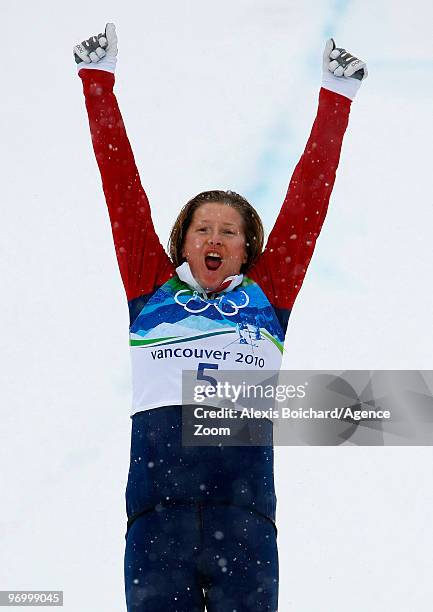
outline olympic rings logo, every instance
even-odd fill
[[[204,300],[196,290],[191,296],[191,290],[185,289],[179,291],[175,294],[174,298],[177,304],[181,306],[188,312],[194,314],[198,314],[205,311],[212,306],[221,314],[225,316],[234,316],[238,314],[239,310],[245,308],[249,303],[249,297],[245,291],[242,291],[238,294],[242,301],[239,303],[233,299],[236,296],[232,294],[230,299],[225,294],[213,299]]]

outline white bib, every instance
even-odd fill
[[[212,375],[218,370],[279,370],[282,358],[284,335],[274,310],[266,296],[256,283],[245,277],[234,289],[208,298],[182,281],[176,276],[168,281],[153,294],[130,327],[130,337],[133,385],[132,414],[157,407],[182,404],[182,370],[197,370],[197,376]]]

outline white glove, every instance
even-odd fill
[[[353,100],[359,88],[361,83],[368,75],[367,66],[365,62],[357,58],[342,48],[337,48],[333,39],[331,38],[326,43],[323,55],[322,74],[322,86],[327,89],[345,96]]]
[[[73,51],[78,70],[84,69],[93,69],[102,70],[114,73],[115,71],[118,50],[117,45],[117,37],[114,23],[107,23],[104,34],[100,34],[93,36],[79,44],[74,46]]]

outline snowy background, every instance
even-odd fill
[[[431,115],[433,51],[431,29],[433,6],[429,0],[303,0],[200,0],[79,4],[44,0],[1,4],[2,62],[1,130],[2,202],[0,257],[2,285],[1,343],[0,524],[0,589],[64,589],[66,612],[117,612],[123,609],[124,490],[128,471],[130,375],[127,333],[128,313],[112,245],[110,227],[91,146],[81,90],[71,53],[72,45],[103,29],[106,20],[116,22],[120,46],[116,92],[163,244],[180,205],[203,189],[229,188],[246,195],[259,210],[269,231],[286,191],[291,172],[304,147],[314,117],[320,81],[322,48],[328,36],[368,61],[370,75],[355,100],[327,221],[288,328],[286,368],[431,369],[433,294],[432,290]],[[277,448],[276,473],[281,574],[280,611],[397,612],[431,610],[432,535],[430,513],[432,501],[432,448]]]

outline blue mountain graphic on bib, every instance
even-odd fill
[[[234,290],[209,299],[205,299],[177,278],[172,278],[156,291],[149,301],[143,308],[131,326],[129,331],[136,337],[160,337],[168,335],[184,336],[189,330],[189,335],[196,333],[220,330],[235,330],[240,326],[251,326],[264,329],[280,342],[284,342],[284,335],[272,307],[260,287],[254,282],[246,278],[241,285]]]

